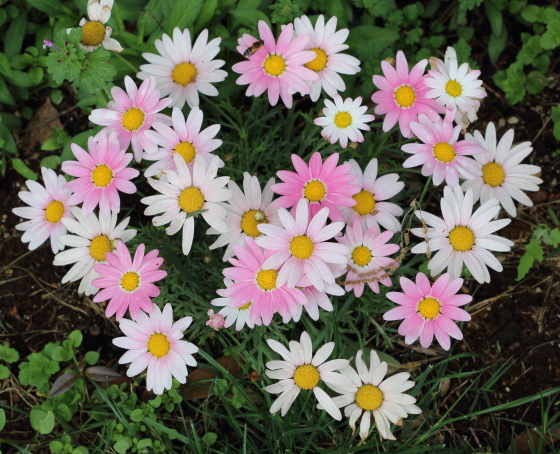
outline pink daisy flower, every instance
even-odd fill
[[[311,217],[315,216],[323,207],[329,208],[329,218],[336,222],[343,222],[344,219],[338,207],[350,207],[356,205],[356,201],[351,197],[359,191],[359,187],[349,183],[355,180],[356,176],[349,173],[352,167],[348,164],[337,165],[340,154],[334,153],[323,162],[319,152],[315,152],[309,162],[309,167],[297,154],[292,154],[291,158],[296,172],[282,170],[277,172],[278,177],[285,183],[275,184],[271,187],[272,191],[282,196],[273,202],[275,208],[288,208],[295,207],[300,200],[305,200],[309,207],[309,212]],[[291,208],[293,213],[295,208]]]
[[[464,283],[462,278],[451,280],[449,273],[442,274],[431,286],[425,274],[419,272],[416,276],[416,283],[404,277],[399,280],[404,293],[398,292],[390,292],[386,295],[388,299],[399,305],[383,315],[384,320],[397,320],[404,319],[398,329],[399,334],[405,337],[405,343],[412,344],[419,336],[422,347],[428,348],[433,340],[434,334],[441,347],[448,351],[450,347],[450,336],[458,340],[462,339],[462,334],[458,326],[452,321],[468,321],[472,318],[467,312],[459,307],[471,302],[473,298],[469,295],[456,295]]]
[[[486,153],[486,149],[474,139],[458,140],[463,125],[459,124],[453,128],[452,124],[454,115],[453,111],[449,111],[445,119],[438,118],[435,122],[424,115],[418,115],[418,122],[410,122],[411,129],[423,144],[413,143],[402,145],[402,150],[413,155],[403,163],[403,167],[408,168],[422,165],[422,175],[427,176],[433,175],[433,181],[436,186],[440,184],[445,180],[447,185],[451,187],[459,184],[459,177],[470,180],[483,174],[475,161],[467,156]]]
[[[297,313],[297,305],[306,304],[307,301],[299,289],[289,288],[284,284],[278,283],[278,266],[272,267],[264,266],[267,259],[273,255],[273,251],[268,250],[262,251],[251,237],[245,237],[244,248],[234,244],[233,249],[237,258],[229,258],[230,263],[235,267],[223,269],[224,276],[236,282],[218,294],[231,299],[228,305],[232,308],[240,308],[249,309],[249,319],[252,324],[258,323],[261,318],[264,325],[269,325],[275,312],[279,312],[282,317],[289,313],[293,315]]]
[[[383,124],[383,131],[389,131],[398,121],[401,132],[405,138],[409,138],[413,136],[410,126],[410,121],[416,121],[418,114],[426,114],[433,122],[439,118],[438,112],[444,113],[446,109],[425,95],[430,90],[424,83],[424,70],[429,60],[424,59],[417,63],[409,73],[407,58],[402,51],[398,51],[396,58],[396,70],[386,61],[381,62],[382,69],[385,76],[373,75],[373,83],[381,90],[372,94],[372,101],[378,104],[374,110],[375,114],[386,114]]]
[[[172,114],[172,128],[162,123],[154,122],[152,126],[156,131],[149,130],[145,132],[146,136],[160,147],[156,153],[152,154],[144,153],[144,159],[151,161],[157,161],[145,171],[144,176],[151,177],[159,174],[165,170],[178,171],[173,158],[173,154],[179,154],[191,169],[194,165],[195,158],[198,153],[203,156],[208,167],[214,156],[211,152],[222,146],[222,141],[214,138],[220,129],[220,125],[214,124],[200,132],[203,119],[203,112],[195,105],[190,112],[186,121],[181,109],[174,107]],[[220,168],[225,164],[220,160]]]
[[[32,180],[26,180],[26,186],[30,191],[22,191],[18,194],[21,200],[28,204],[28,207],[19,207],[12,210],[15,215],[29,220],[16,225],[16,229],[25,232],[21,239],[23,243],[29,243],[29,250],[34,250],[50,238],[51,247],[55,255],[66,246],[59,241],[59,237],[67,233],[67,229],[62,221],[63,217],[73,219],[69,202],[71,193],[64,189],[66,181],[63,175],[57,176],[53,170],[42,167],[41,170],[45,187]]]
[[[138,87],[128,75],[124,79],[126,92],[115,85],[111,90],[113,101],[109,102],[107,108],[93,110],[89,117],[90,121],[95,124],[105,126],[104,131],[109,132],[115,131],[122,148],[127,149],[131,143],[136,162],[142,161],[142,151],[152,154],[157,153],[157,145],[144,134],[156,120],[170,126],[169,116],[157,112],[172,104],[172,99],[166,98],[160,100],[160,92],[155,88],[156,82],[153,76],[149,78]]]
[[[376,226],[371,227],[364,233],[361,223],[359,219],[354,219],[353,224],[348,224],[346,228],[346,235],[341,237],[336,237],[337,241],[348,246],[351,251],[348,260],[348,273],[346,277],[346,281],[362,281],[362,282],[345,286],[346,291],[354,290],[355,296],[359,298],[363,293],[366,280],[368,285],[375,293],[380,293],[379,282],[387,286],[392,286],[392,281],[388,276],[380,280],[379,276],[386,274],[386,269],[395,265],[395,260],[386,256],[396,253],[399,249],[398,244],[387,244],[394,234],[392,231],[386,231],[381,234]]]
[[[184,317],[173,324],[173,314],[171,304],[166,304],[162,312],[155,304],[150,315],[140,312],[135,322],[127,319],[121,319],[119,327],[126,336],[113,339],[113,344],[129,350],[119,359],[119,364],[131,363],[126,376],[133,377],[141,373],[147,368],[146,387],[148,391],[152,391],[159,396],[166,390],[171,389],[173,376],[180,384],[185,384],[188,373],[186,365],[196,367],[197,363],[192,355],[199,350],[196,346],[182,339],[183,333],[192,323],[192,317]]]
[[[127,246],[122,242],[117,242],[117,253],[109,252],[105,253],[108,264],[98,264],[93,268],[101,277],[94,279],[91,285],[103,289],[94,297],[94,302],[98,303],[110,299],[105,315],[109,317],[116,313],[116,319],[120,320],[128,309],[133,320],[137,319],[141,309],[149,314],[154,306],[151,299],[160,295],[160,290],[152,283],[163,279],[168,273],[158,269],[164,261],[162,257],[158,257],[158,250],[153,250],[144,255],[145,245],[141,244],[136,250],[133,261]]]
[[[326,241],[337,235],[344,226],[344,222],[334,222],[325,226],[329,212],[329,208],[322,208],[309,222],[309,211],[306,200],[301,199],[296,206],[295,219],[287,210],[280,208],[278,213],[282,226],[261,224],[257,228],[266,235],[254,239],[259,246],[275,252],[262,264],[265,269],[282,267],[278,274],[277,285],[281,286],[287,283],[289,288],[294,288],[303,275],[307,276],[309,280],[318,290],[323,291],[326,284],[335,284],[333,272],[327,264],[331,263],[346,264],[349,248],[345,245]]]
[[[258,24],[260,39],[264,44],[245,61],[233,65],[232,70],[242,75],[235,82],[240,85],[250,84],[245,95],[250,96],[259,96],[267,90],[269,101],[273,107],[277,103],[280,96],[287,108],[291,108],[293,102],[292,93],[310,94],[310,88],[305,82],[319,80],[318,74],[302,65],[316,59],[316,53],[312,51],[303,51],[309,40],[309,36],[300,36],[292,41],[293,29],[293,24],[285,26],[276,43],[273,34],[266,22],[260,20]],[[240,45],[236,48],[242,55],[252,46],[259,40],[245,33],[238,41]]]
[[[82,214],[85,218],[98,204],[101,216],[108,219],[111,212],[120,213],[120,202],[118,191],[129,194],[136,193],[136,187],[130,180],[138,176],[140,171],[126,167],[132,159],[132,155],[122,148],[118,140],[115,132],[108,134],[103,129],[97,136],[97,142],[91,136],[88,140],[88,153],[76,144],[71,144],[72,152],[79,161],[65,161],[62,165],[62,171],[77,178],[65,184],[65,189],[74,193],[67,202],[73,206],[82,202]]]
[[[396,232],[401,230],[401,223],[397,220],[396,216],[401,216],[403,213],[402,207],[386,201],[401,191],[404,187],[404,183],[399,181],[399,174],[388,174],[377,178],[378,168],[378,164],[377,159],[373,158],[368,164],[363,173],[357,162],[352,159],[349,162],[352,168],[350,173],[356,175],[356,179],[353,184],[357,186],[359,191],[351,197],[358,203],[350,207],[342,209],[342,213],[348,225],[352,225],[355,219],[360,219],[363,229],[367,229],[374,226],[379,227]]]

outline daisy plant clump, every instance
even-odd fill
[[[18,193],[19,198],[29,206],[25,207],[15,208],[11,211],[20,218],[30,219],[15,226],[17,230],[25,232],[22,237],[22,243],[29,243],[29,250],[35,250],[49,238],[53,253],[56,254],[65,248],[65,244],[60,242],[60,236],[67,234],[67,229],[63,222],[63,218],[74,219],[69,201],[72,194],[65,188],[66,180],[62,175],[57,175],[53,170],[42,167],[41,171],[43,178],[44,186],[32,180],[27,180],[26,185],[29,191],[22,191]]]
[[[368,109],[367,106],[361,106],[362,98],[358,97],[354,100],[347,98],[344,102],[340,95],[334,94],[334,104],[331,100],[325,99],[325,107],[323,110],[324,117],[315,118],[314,123],[324,127],[320,134],[332,144],[338,141],[343,149],[347,148],[348,140],[354,143],[360,143],[364,141],[364,137],[360,130],[370,131],[370,127],[365,124],[372,121],[376,118],[372,115],[364,115]]]
[[[310,87],[306,83],[319,80],[317,73],[303,65],[314,60],[317,56],[316,52],[311,50],[304,50],[309,41],[309,35],[304,35],[293,39],[293,25],[289,24],[285,26],[276,42],[271,30],[264,20],[258,22],[259,39],[247,34],[238,39],[237,51],[242,55],[246,55],[247,61],[240,62],[233,65],[232,70],[241,75],[236,81],[238,85],[249,85],[245,95],[258,97],[268,90],[268,98],[271,105],[275,107],[280,97],[287,108],[291,108],[293,103],[293,93],[298,92],[304,95],[310,93]],[[263,43],[253,54],[250,49],[258,41]]]
[[[129,350],[119,359],[119,364],[130,364],[126,375],[132,378],[147,369],[146,380],[146,389],[160,396],[164,391],[172,388],[172,377],[180,383],[185,384],[188,373],[187,366],[196,367],[197,363],[193,356],[198,350],[196,346],[182,339],[184,331],[192,324],[192,317],[184,317],[173,323],[173,310],[169,303],[164,306],[163,312],[156,304],[149,315],[140,311],[135,322],[124,318],[120,319],[119,327],[126,336],[113,339],[113,345]]]
[[[462,183],[462,190],[473,189],[474,202],[480,200],[482,204],[496,197],[509,216],[515,217],[517,213],[514,200],[526,206],[533,206],[533,202],[523,191],[538,191],[543,181],[535,175],[541,172],[541,168],[538,166],[521,163],[533,150],[530,142],[523,142],[513,146],[514,134],[513,129],[508,130],[498,142],[494,124],[489,122],[484,136],[478,131],[474,131],[474,136],[467,132],[466,137],[478,141],[487,152],[474,156],[480,174],[475,178]]]
[[[189,28],[182,31],[176,26],[173,31],[173,38],[166,34],[154,41],[159,54],[147,53],[142,54],[149,64],[141,65],[137,78],[144,80],[154,77],[156,82],[156,86],[162,97],[167,97],[173,107],[182,108],[186,102],[190,108],[199,105],[199,92],[207,96],[218,96],[218,90],[213,84],[225,80],[227,72],[219,69],[225,64],[225,60],[214,60],[215,55],[219,54],[221,38],[215,38],[208,43],[208,30],[204,29],[192,45]]]
[[[271,405],[270,412],[275,413],[279,411],[283,418],[298,396],[303,391],[312,391],[322,409],[326,410],[330,416],[337,420],[343,419],[341,413],[331,398],[319,385],[322,381],[329,387],[344,388],[352,386],[351,380],[336,372],[349,364],[347,359],[337,359],[325,362],[333,351],[335,346],[334,342],[326,343],[313,354],[312,340],[305,330],[301,335],[300,342],[290,341],[289,350],[274,339],[267,339],[268,346],[282,357],[283,361],[274,360],[266,363],[266,374],[269,378],[281,380],[275,384],[264,387],[267,392],[281,395]]]
[[[337,23],[337,16],[331,17],[326,23],[323,14],[318,16],[314,27],[307,15],[294,20],[295,37],[309,36],[309,40],[304,49],[315,52],[316,55],[314,59],[304,64],[306,68],[317,73],[319,79],[305,82],[310,88],[310,97],[313,102],[318,101],[322,90],[330,97],[335,97],[338,93],[346,90],[345,83],[339,74],[353,75],[360,71],[360,61],[351,55],[340,53],[350,47],[344,43],[348,37],[350,31],[346,28],[336,31]]]

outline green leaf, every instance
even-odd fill
[[[346,43],[353,49],[357,49],[358,45],[364,42],[370,47],[374,47],[374,50],[381,52],[396,42],[399,38],[399,34],[397,31],[385,28],[378,27],[370,25],[363,25],[352,28]]]
[[[12,59],[21,52],[27,21],[27,13],[24,9],[11,23],[5,35],[10,39],[4,39],[4,51],[8,59]]]
[[[538,239],[533,238],[528,244],[526,247],[526,253],[528,253],[535,257],[537,259],[542,262],[543,258],[544,251],[543,250]]]
[[[194,28],[195,32],[196,32],[204,28],[207,23],[211,20],[218,5],[218,0],[204,0],[199,14],[194,23]]]
[[[527,79],[526,89],[529,94],[536,94],[540,93],[545,86],[546,80],[545,76],[544,76],[537,71],[532,71],[529,75]]]
[[[8,363],[13,363],[19,360],[19,353],[14,349],[9,347],[9,346],[2,344],[0,344],[0,360],[2,360]]]
[[[93,366],[94,365],[98,362],[100,355],[98,352],[94,351],[90,351],[86,353],[85,358],[86,363]]]
[[[122,454],[126,453],[126,452],[132,445],[132,440],[128,437],[124,437],[116,443],[113,447],[113,448],[117,453]]]
[[[560,44],[555,37],[550,31],[546,31],[542,36],[540,40],[540,44],[542,48],[547,50],[551,49],[555,49]]]
[[[493,34],[497,36],[501,36],[503,27],[503,20],[501,12],[498,9],[493,3],[489,1],[485,1],[484,6],[486,10],[487,16],[489,20]]]
[[[72,341],[74,348],[78,348],[81,344],[83,339],[83,336],[80,330],[74,330],[69,334],[68,339]]]
[[[139,440],[136,446],[138,450],[144,449],[152,446],[152,441],[150,438],[147,438]]]
[[[554,248],[558,247],[558,246],[560,243],[560,230],[557,228],[556,228],[551,231],[550,236],[551,243]]]
[[[0,77],[0,103],[5,104],[11,105],[15,105],[15,101],[8,89],[6,83],[5,85],[4,79]]]
[[[6,366],[2,365],[0,365],[0,380],[3,380],[9,377],[10,376],[10,372],[8,368]]]
[[[11,160],[13,168],[20,174],[24,177],[30,180],[36,181],[37,180],[37,176],[21,159],[17,158],[12,158]]]
[[[526,252],[522,257],[520,260],[518,267],[518,275],[516,279],[518,281],[524,278],[529,271],[533,265],[534,261],[534,256],[531,254]]]
[[[326,13],[330,16],[336,16],[338,19],[338,26],[344,29],[347,25],[346,15],[344,6],[342,0],[328,0],[327,3]]]
[[[543,21],[542,8],[539,7],[535,5],[528,5],[521,13],[522,18],[529,22]]]
[[[55,441],[50,442],[49,447],[52,453],[55,454],[61,454],[63,449],[64,449],[64,445],[59,441],[55,440]]]
[[[14,139],[9,129],[2,123],[0,123],[0,138],[3,142],[3,149],[13,154],[17,154],[17,150]],[[0,77],[0,81],[2,80]]]
[[[137,409],[133,410],[130,416],[130,419],[135,422],[139,422],[143,421],[144,417],[144,411],[141,409]]]
[[[65,12],[60,1],[56,0],[27,0],[27,2],[37,9],[41,11],[46,13],[51,16],[55,16],[64,15]]]
[[[217,440],[218,437],[216,433],[210,432],[209,432],[205,434],[201,437],[202,444],[203,443],[208,446],[212,446]]]
[[[33,428],[38,432],[42,434],[47,434],[51,432],[54,428],[55,421],[53,412],[51,411],[46,412],[36,409],[32,409],[30,415],[30,421]]]
[[[489,42],[488,51],[491,63],[496,64],[501,54],[505,48],[508,36],[506,28],[504,27],[500,36],[496,36],[495,34],[491,34]]]
[[[263,13],[262,11],[254,9],[237,9],[235,10],[230,10],[229,13],[239,21],[243,25],[250,28],[256,28],[259,20],[264,20],[270,27],[271,25],[268,16]]]
[[[52,359],[59,362],[69,361],[72,357],[73,356],[72,352],[68,350],[61,346],[55,349],[52,354]]]
[[[178,27],[182,30],[192,25],[200,12],[202,7],[203,0],[175,0],[169,17],[167,29],[169,34],[172,35],[175,27]]]
[[[41,149],[41,150],[48,151],[53,151],[59,149],[63,147],[63,144],[59,144],[57,140],[53,138],[49,138],[42,144]]]
[[[83,446],[79,446],[73,450],[71,454],[89,454],[89,450],[85,447]]]
[[[39,67],[34,67],[29,70],[29,75],[32,81],[36,84],[38,84],[42,81],[44,74],[43,68]]]
[[[11,69],[10,63],[7,57],[4,53],[0,52],[0,74],[2,74],[8,77],[12,77],[12,67]]]
[[[51,169],[56,169],[60,165],[62,161],[59,155],[52,155],[46,157],[42,159],[40,163],[40,167],[45,167]]]
[[[6,421],[5,411],[2,409],[0,409],[0,432],[2,431],[5,425]]]

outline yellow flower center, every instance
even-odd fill
[[[185,141],[181,142],[175,147],[174,152],[179,154],[184,160],[188,165],[195,159],[196,151],[194,146],[191,142]]]
[[[462,91],[462,86],[455,80],[450,80],[446,83],[445,88],[445,90],[447,94],[453,97],[457,97],[461,95]]]
[[[308,236],[304,235],[299,235],[292,239],[289,247],[291,252],[293,256],[302,260],[309,258],[312,254],[314,250],[314,246],[311,240]]]
[[[59,222],[63,216],[65,211],[63,203],[59,201],[55,200],[50,202],[48,206],[46,207],[45,212],[45,217],[48,222],[55,224]]]
[[[181,193],[179,197],[179,205],[184,212],[188,213],[192,213],[201,210],[205,202],[204,197],[200,189],[196,187],[189,187],[184,189]]]
[[[313,202],[319,202],[325,197],[326,193],[326,188],[323,182],[316,180],[310,180],[305,184],[303,191],[303,195],[308,201]]]
[[[184,62],[177,65],[174,69],[172,73],[172,80],[177,84],[185,87],[189,84],[194,82],[198,73],[198,72],[194,64],[186,62]]]
[[[416,95],[415,90],[411,87],[407,85],[403,85],[395,90],[394,94],[394,98],[396,102],[400,107],[407,108],[413,105],[416,99]]]
[[[90,255],[96,260],[101,262],[106,260],[106,253],[113,251],[113,249],[111,241],[107,235],[98,235],[91,240],[89,247]]]
[[[375,198],[372,193],[364,189],[351,197],[358,203],[352,207],[359,215],[364,216],[372,213],[375,208],[376,204]]]
[[[105,37],[106,32],[106,28],[101,22],[97,21],[87,21],[82,27],[83,32],[81,40],[82,43],[87,46],[99,46],[102,42]]]
[[[359,266],[365,266],[371,262],[372,256],[371,251],[366,247],[362,246],[358,246],[353,249],[352,254],[352,259],[355,264]]]
[[[239,311],[248,310],[252,305],[252,301],[250,301],[250,302],[238,308]]]
[[[463,226],[456,226],[449,234],[449,240],[451,244],[455,251],[465,252],[470,250],[473,246],[475,242],[475,236],[473,232],[470,228]]]
[[[431,297],[426,297],[419,301],[417,308],[418,311],[423,318],[431,320],[435,318],[440,314],[441,310],[441,306],[440,302],[436,299]]]
[[[320,378],[319,372],[317,368],[310,364],[304,364],[296,368],[294,372],[293,379],[295,383],[299,388],[307,390],[311,390],[318,385]]]
[[[139,286],[140,280],[138,273],[130,271],[125,273],[122,277],[120,282],[121,286],[124,290],[128,292],[132,292],[136,290]]]
[[[443,163],[447,163],[453,161],[455,157],[455,151],[453,146],[446,142],[439,142],[434,145],[433,149],[433,153],[436,159]]]
[[[365,384],[359,388],[355,396],[356,404],[362,409],[368,411],[374,411],[381,407],[384,400],[383,392],[377,387],[373,385],[369,384]]]
[[[136,107],[132,107],[125,112],[122,117],[122,127],[131,132],[139,129],[143,124],[145,119],[145,115],[141,108]]]
[[[346,128],[352,124],[352,116],[347,112],[338,112],[334,117],[334,122],[337,127],[342,129]]]
[[[268,223],[264,214],[261,210],[249,210],[242,215],[241,224],[241,228],[244,233],[249,236],[253,237],[257,237],[262,234],[257,227],[260,223]]]
[[[286,67],[286,62],[283,57],[275,54],[271,54],[265,59],[263,63],[263,68],[266,73],[271,76],[277,77],[283,74]]]
[[[327,65],[328,58],[326,54],[322,49],[318,48],[313,48],[309,51],[314,51],[316,54],[316,58],[309,62],[304,64],[305,67],[315,72],[319,72],[323,70]]]
[[[270,269],[272,270],[261,270],[257,273],[256,280],[259,287],[263,290],[267,291],[272,290],[276,288],[276,282],[278,275],[277,271]]]
[[[505,178],[505,173],[502,166],[494,162],[492,162],[484,165],[482,169],[483,173],[482,178],[484,182],[492,187],[498,187],[504,182]]]
[[[113,176],[113,171],[105,164],[99,164],[93,170],[91,178],[94,185],[100,188],[104,188],[108,186],[112,182]]]
[[[147,348],[150,353],[154,356],[158,358],[163,357],[168,354],[171,349],[171,345],[166,335],[159,333],[155,333],[150,336],[148,341]]]

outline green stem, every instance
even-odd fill
[[[139,72],[138,71],[138,68],[136,68],[126,59],[119,54],[121,53],[116,53],[115,51],[114,55],[115,55],[122,61],[135,73]]]
[[[420,198],[418,203],[421,204],[424,198],[428,188],[432,180],[432,178],[431,174],[426,182],[426,183]]]
[[[333,354],[334,352],[334,358],[338,357],[337,356],[338,342],[338,328],[339,324],[336,319],[335,309],[334,307],[332,313],[331,311],[331,316],[333,320],[333,329],[334,345],[335,343]]]

